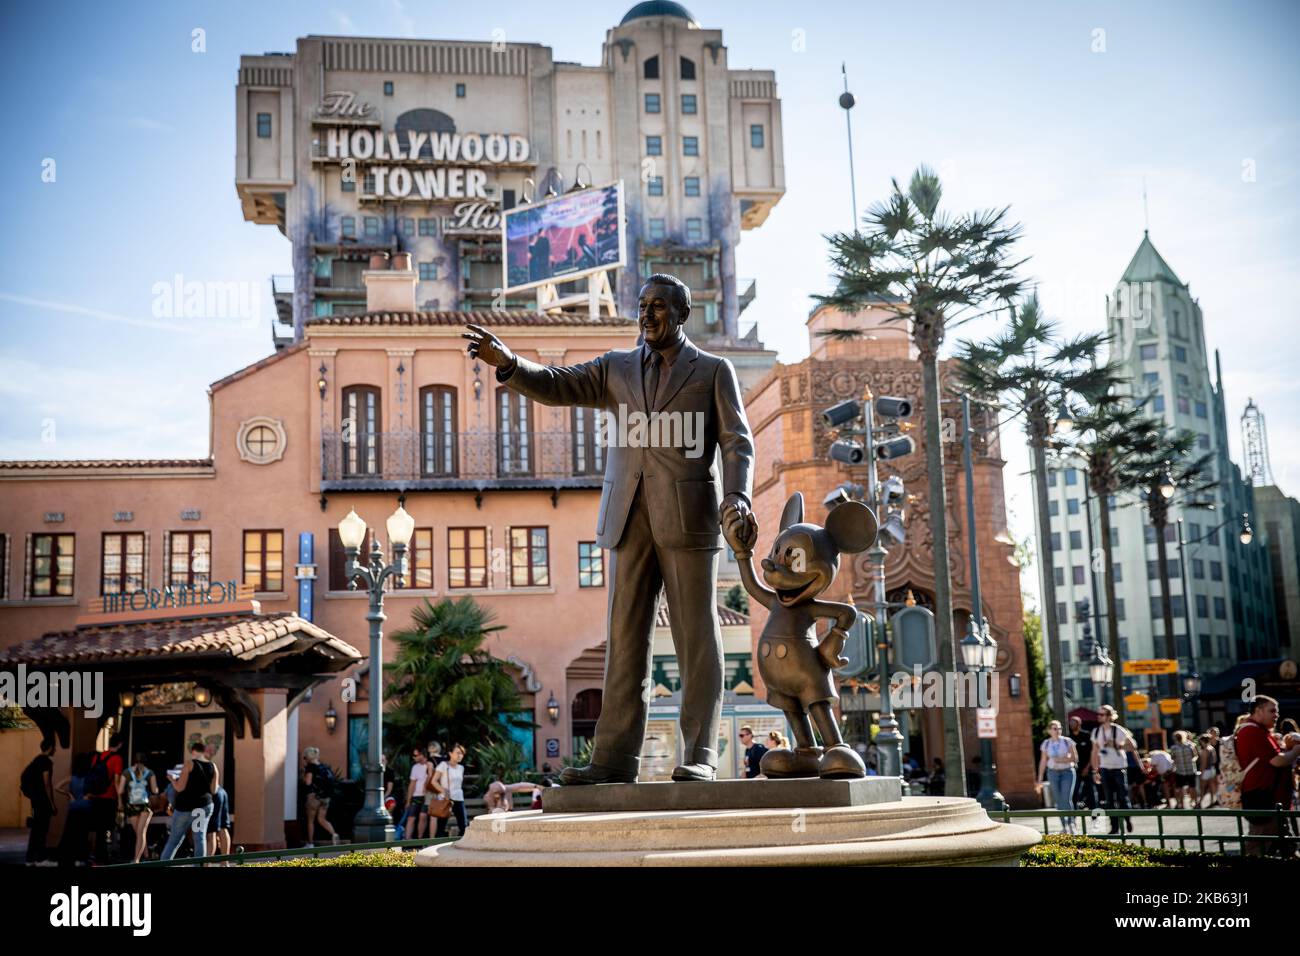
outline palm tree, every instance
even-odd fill
[[[399,753],[422,747],[432,739],[445,740],[447,747],[458,741],[465,744],[469,753],[477,753],[476,746],[505,739],[510,725],[531,726],[531,720],[519,715],[520,697],[505,662],[493,658],[483,645],[489,635],[503,628],[492,623],[494,613],[467,596],[455,601],[444,599],[435,605],[426,600],[412,614],[412,625],[391,635],[399,647],[392,662],[384,666],[390,676],[385,697],[392,703],[384,718],[393,730],[392,740]]]
[[[820,302],[852,313],[871,306],[892,313],[892,320],[909,322],[912,341],[918,350],[922,373],[925,446],[935,577],[935,609],[940,668],[951,672],[958,657],[953,625],[943,456],[938,354],[947,330],[984,314],[986,304],[1006,303],[1020,294],[1021,282],[1014,274],[1023,261],[1011,260],[1012,247],[1021,234],[1019,225],[1007,223],[1007,207],[952,216],[939,210],[942,188],[936,172],[922,165],[913,174],[905,192],[894,179],[890,196],[869,208],[863,220],[866,232],[839,233],[829,237],[836,288],[830,296],[814,296]],[[945,706],[945,765],[954,770],[947,775],[946,793],[964,796],[964,763],[958,711]],[[859,330],[839,329],[827,333],[844,339],[863,334]]]
[[[1162,423],[1145,415],[1142,406],[1114,395],[1103,395],[1089,408],[1075,418],[1075,441],[1068,448],[1082,459],[1090,491],[1097,499],[1104,571],[1103,577],[1108,635],[1108,653],[1117,670],[1111,686],[1112,704],[1118,712],[1123,713],[1122,655],[1118,631],[1118,615],[1114,571],[1110,501],[1121,492],[1134,490],[1141,482],[1139,467],[1158,451],[1162,434]]]
[[[1001,333],[979,343],[963,341],[958,352],[958,382],[975,395],[1025,414],[1025,429],[1032,452],[1039,542],[1049,541],[1046,451],[1056,426],[1057,407],[1084,406],[1119,382],[1118,370],[1114,365],[1098,366],[1096,361],[1107,336],[1097,333],[1066,340],[1060,337],[1058,324],[1045,318],[1035,294],[1016,311],[1013,307],[1009,324]],[[1062,672],[1053,552],[1050,547],[1040,547],[1040,576],[1042,591],[1042,616],[1052,680],[1052,710],[1062,720],[1066,713]]]
[[[1152,454],[1145,460],[1134,461],[1132,467],[1134,484],[1141,492],[1154,533],[1157,550],[1157,570],[1161,588],[1161,601],[1165,640],[1165,657],[1171,660],[1179,659],[1175,639],[1166,533],[1170,507],[1176,494],[1182,496],[1185,507],[1207,507],[1197,499],[1200,493],[1213,487],[1215,482],[1206,475],[1214,454],[1208,453],[1195,458],[1190,457],[1197,441],[1195,432],[1185,430],[1175,436],[1162,435]],[[1166,689],[1166,696],[1177,696],[1177,675],[1168,675],[1166,682],[1174,687]],[[1182,584],[1184,600],[1191,600],[1187,581]],[[1188,641],[1193,640],[1193,635],[1187,634]]]

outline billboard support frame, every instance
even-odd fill
[[[609,279],[609,274],[615,266],[587,276],[587,292],[560,297],[558,290],[558,283],[552,282],[544,283],[537,287],[537,308],[538,312],[559,313],[568,307],[587,303],[589,317],[593,322],[600,319],[602,306],[607,310],[610,317],[617,317],[617,309]]]

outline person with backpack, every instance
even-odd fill
[[[1242,811],[1273,811],[1280,805],[1284,810],[1289,808],[1291,785],[1291,771],[1300,757],[1300,739],[1287,737],[1285,750],[1273,732],[1278,720],[1278,702],[1273,698],[1261,695],[1250,700],[1247,720],[1241,724],[1233,738],[1236,761],[1242,769],[1240,800]],[[1272,812],[1246,817],[1251,836],[1280,835],[1280,818]],[[1262,856],[1265,851],[1265,842],[1260,840],[1246,840],[1243,845],[1243,856]],[[1290,852],[1275,842],[1280,851],[1279,855],[1288,856]]]
[[[121,780],[126,818],[131,821],[136,835],[133,863],[139,863],[145,852],[147,844],[147,832],[153,813],[150,804],[150,797],[158,793],[155,775],[145,764],[145,754],[137,753],[131,766]]]
[[[1136,741],[1128,730],[1115,722],[1117,714],[1111,705],[1103,705],[1099,710],[1100,724],[1091,734],[1092,752],[1090,769],[1095,782],[1102,786],[1107,810],[1131,809],[1128,778],[1129,754],[1136,752]],[[1120,817],[1110,816],[1110,834],[1120,833]],[[1126,831],[1132,832],[1134,823],[1130,817],[1125,819]]]
[[[302,779],[306,795],[305,801],[306,815],[306,847],[315,847],[314,834],[316,825],[320,826],[330,835],[332,843],[336,845],[341,842],[340,837],[329,822],[327,816],[330,800],[333,794],[336,778],[329,765],[320,760],[320,749],[315,747],[307,747],[304,752],[305,764]]]
[[[45,738],[40,745],[40,751],[23,771],[20,777],[20,792],[30,801],[32,809],[29,825],[31,830],[26,853],[26,865],[31,866],[54,866],[55,862],[47,859],[47,840],[50,823],[56,812],[53,796],[54,792],[52,782],[53,762],[52,757],[57,745],[53,739]]]
[[[73,756],[70,776],[55,786],[55,792],[69,799],[63,831],[58,850],[60,868],[87,865],[92,803],[86,792],[86,781],[94,754],[82,752]]]
[[[189,747],[191,763],[184,767],[175,783],[176,796],[174,801],[170,834],[161,856],[162,860],[172,860],[187,832],[191,832],[195,858],[206,856],[207,826],[219,780],[218,769],[207,756],[206,744],[201,740],[194,740]]]
[[[109,740],[109,747],[94,758],[85,779],[85,791],[91,802],[91,824],[94,834],[94,858],[96,865],[106,865],[111,862],[110,855],[112,832],[117,826],[117,818],[121,809],[122,776],[124,769],[124,760],[121,755],[122,737],[120,733],[114,733]]]
[[[1056,809],[1063,811],[1074,811],[1073,795],[1075,788],[1075,777],[1079,759],[1077,748],[1073,739],[1063,735],[1061,722],[1054,720],[1049,723],[1049,737],[1040,744],[1041,754],[1035,788],[1041,794],[1044,784],[1048,784]],[[1074,817],[1063,812],[1060,818],[1063,832],[1072,836],[1075,832]]]
[[[1216,745],[1217,739],[1208,732],[1199,737],[1200,748],[1199,771],[1201,794],[1197,799],[1197,807],[1203,806],[1203,795],[1209,795],[1210,801],[1208,807],[1218,806],[1218,795],[1219,779],[1218,775],[1219,753]]]

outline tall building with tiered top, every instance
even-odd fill
[[[1196,454],[1212,454],[1208,476],[1215,484],[1196,497],[1214,509],[1186,507],[1187,497],[1178,492],[1172,500],[1166,533],[1175,636],[1181,675],[1196,670],[1204,677],[1224,673],[1237,663],[1275,655],[1278,641],[1268,551],[1256,534],[1248,544],[1241,541],[1240,515],[1256,512],[1252,490],[1230,458],[1223,386],[1218,354],[1207,351],[1202,312],[1197,300],[1145,235],[1106,304],[1111,357],[1119,362],[1135,397],[1148,399],[1147,411],[1172,429],[1192,431],[1197,437]],[[1092,575],[1101,573],[1100,551],[1091,552],[1086,515],[1092,510],[1092,548],[1099,548],[1098,501],[1085,502],[1086,479],[1077,460],[1059,459],[1049,475],[1050,547],[1054,552],[1065,686],[1071,706],[1095,707],[1100,699],[1087,675],[1092,643],[1083,641],[1078,602],[1093,601]],[[1166,656],[1155,528],[1147,520],[1146,508],[1136,495],[1120,495],[1103,505],[1111,509],[1120,646],[1125,660]],[[1188,581],[1183,579],[1177,537],[1177,520],[1183,519]],[[1093,635],[1104,629],[1104,608],[1094,604]],[[1126,686],[1146,690],[1148,678],[1126,678]],[[1125,715],[1134,725],[1142,727],[1146,713]],[[1104,602],[1104,590],[1099,579],[1095,590]]]
[[[418,271],[417,305],[430,311],[531,308],[534,293],[503,297],[499,213],[524,200],[529,179],[540,197],[550,183],[563,191],[577,182],[625,182],[628,268],[614,278],[619,314],[634,316],[638,279],[657,271],[676,273],[690,286],[696,306],[687,332],[701,347],[732,359],[744,385],[758,379],[774,359],[741,316],[755,295],[755,282],[736,278],[736,249],[742,230],[760,226],[784,192],[781,113],[772,71],[732,69],[720,30],[702,29],[677,2],[639,2],[606,34],[598,66],[555,61],[550,48],[527,42],[395,39],[309,36],[298,40],[295,52],[243,56],[238,78],[236,185],[246,220],[277,226],[293,244],[293,276],[274,277],[278,345],[299,340],[312,318],[364,311],[361,272],[373,252],[411,252]]]

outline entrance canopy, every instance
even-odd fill
[[[282,688],[295,700],[320,683],[364,658],[353,646],[294,613],[259,614],[247,613],[200,618],[170,619],[85,627],[50,633],[0,652],[0,667],[11,669],[21,666],[28,671],[102,671],[106,701],[113,701],[117,694],[149,684],[188,681],[207,689],[232,718],[236,737],[243,738],[246,726],[255,738],[261,737],[261,712],[248,691],[263,688]],[[68,747],[69,723],[63,712],[54,708],[25,708],[28,715],[47,736],[57,736],[64,747]],[[105,707],[106,716],[116,707]]]

